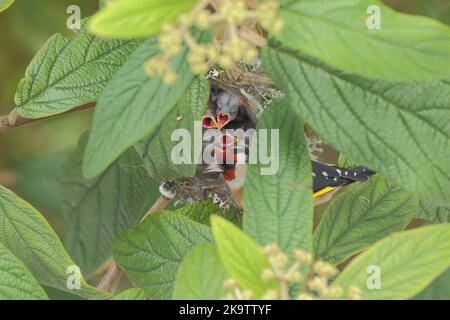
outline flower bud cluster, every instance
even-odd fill
[[[158,42],[162,55],[149,58],[145,66],[146,73],[150,76],[160,75],[164,82],[169,85],[174,84],[177,79],[177,75],[170,65],[171,59],[182,51],[185,44],[189,50],[187,60],[193,73],[197,75],[205,75],[210,67],[216,64],[225,69],[230,69],[241,61],[249,64],[258,57],[258,47],[262,43],[253,37],[262,37],[261,32],[252,31],[253,35],[242,37],[241,30],[249,25],[258,26],[264,29],[270,34],[275,34],[281,32],[283,25],[283,20],[278,16],[279,5],[277,0],[271,0],[263,2],[255,1],[250,9],[245,0],[231,0],[215,1],[199,0],[197,5],[190,13],[181,15],[175,24],[164,26],[159,36]],[[204,44],[196,42],[190,31],[193,26],[200,30],[214,29],[214,38],[211,42]]]
[[[331,283],[331,280],[338,275],[339,271],[336,267],[324,261],[320,260],[314,261],[312,254],[302,249],[294,249],[291,261],[287,255],[277,245],[268,245],[262,249],[269,262],[269,267],[262,270],[261,279],[268,284],[269,289],[260,297],[266,300],[288,299],[307,300],[352,299],[361,299],[361,290],[355,286],[351,286],[345,295],[342,288]],[[227,291],[226,299],[235,299],[246,300],[255,298],[254,292],[247,290],[243,290],[234,279],[229,279],[225,282],[224,286]],[[289,290],[291,285],[300,285],[301,288],[294,298],[291,296]]]

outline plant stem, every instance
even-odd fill
[[[32,119],[20,117],[17,111],[17,109],[13,109],[9,115],[0,116],[0,133],[7,131],[11,129],[15,128],[29,124],[43,120],[45,120],[60,116],[78,112],[84,111],[95,108],[96,104],[94,103],[89,103],[74,108],[63,113],[58,114],[41,118]]]
[[[113,262],[109,268],[100,282],[97,288],[108,292],[114,293],[120,280],[123,273],[123,271]]]
[[[160,196],[155,202],[151,208],[146,212],[140,222],[144,221],[149,215],[157,211],[162,210],[167,206],[170,201],[170,198],[164,196]]]
[[[267,44],[267,40],[262,36],[253,30],[247,27],[244,26],[239,29],[239,35],[246,40],[250,42],[256,46],[261,48],[266,46]]]
[[[121,278],[123,271],[119,268],[115,262],[113,262],[107,271],[97,287],[99,289],[113,293],[114,293]],[[146,219],[149,215],[155,212],[159,211],[163,209],[167,206],[170,201],[170,199],[164,196],[160,196],[155,202],[151,208],[147,211],[141,220],[140,223]]]
[[[289,288],[287,280],[283,277],[280,280],[279,278],[280,287],[280,291],[282,300],[289,300]]]

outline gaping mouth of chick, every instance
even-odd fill
[[[217,122],[219,126],[220,129],[230,122],[231,118],[229,114],[228,113],[224,113],[220,112],[217,116]]]
[[[202,127],[205,128],[219,128],[219,125],[216,120],[212,116],[208,115],[204,115],[202,118]]]

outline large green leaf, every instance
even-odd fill
[[[1,12],[5,10],[14,3],[15,0],[0,0],[0,12]]]
[[[178,82],[172,86],[165,86],[160,76],[149,78],[144,71],[144,63],[148,57],[156,55],[159,51],[156,37],[147,40],[147,41],[133,53],[113,80],[108,83],[96,107],[92,129],[84,158],[83,171],[87,178],[91,178],[97,175],[109,165],[125,150],[156,130],[167,115],[172,110],[187,91],[194,78],[185,59],[186,49],[173,60],[172,68],[178,73]]]
[[[18,258],[22,261],[37,279],[40,283],[60,289],[75,294],[86,297],[103,298],[109,295],[89,285],[83,278],[80,282],[81,288],[72,290],[67,288],[68,268],[75,265],[65,250],[61,242],[54,231],[40,213],[35,210],[32,206],[7,189],[0,186],[0,242]]]
[[[81,170],[82,157],[84,152],[87,135],[83,135],[76,151],[71,154],[63,165],[62,176],[62,186],[64,190],[63,212],[65,219],[65,243],[68,250],[85,275],[89,276],[112,255],[112,244],[116,237],[126,229],[138,222],[159,194],[156,185],[151,183],[136,152],[131,148],[126,152],[101,175],[92,179],[84,179]]]
[[[67,38],[60,34],[56,34],[50,38],[35,56],[25,72],[25,76],[20,82],[16,91],[15,100],[19,114],[27,118],[40,118],[64,112],[70,109],[83,104],[96,101],[106,84],[120,68],[129,55],[141,42],[132,40],[99,40],[82,29],[78,34],[71,38]]]
[[[337,278],[335,284],[341,286],[345,291],[352,285],[358,286],[362,291],[362,299],[409,299],[422,290],[450,266],[450,224],[440,224],[396,233],[378,242],[368,250],[352,261]],[[371,266],[376,266],[380,272],[380,289],[368,289],[367,282],[371,282],[372,270]]]
[[[197,1],[195,0],[135,0],[131,1],[127,0],[116,0],[93,16],[89,26],[90,31],[102,37],[116,37],[127,38],[148,36],[153,35],[159,32],[164,24],[172,23],[181,13],[189,11]]]
[[[224,211],[216,204],[210,200],[204,200],[206,201],[195,202],[191,204],[184,206],[176,211],[191,219],[205,225],[210,226],[210,216],[213,214],[221,216],[239,226],[242,222],[242,215],[239,210],[233,207],[229,209]]]
[[[145,300],[145,293],[142,289],[138,288],[132,288],[127,290],[126,290],[116,295],[111,299],[113,300]]]
[[[212,241],[212,236],[210,228],[189,219],[178,213],[163,211],[151,215],[138,225],[129,229],[119,237],[113,246],[113,256],[118,265],[122,268],[133,283],[144,290],[148,298],[155,299],[169,299],[172,295],[173,284],[175,280],[177,270],[183,259],[192,247],[199,243]]]
[[[178,269],[173,291],[172,299],[195,300],[221,300],[224,296],[224,282],[227,277],[226,271],[221,262],[216,248],[214,244],[199,244],[193,248],[186,256]]]
[[[297,54],[274,46],[263,52],[263,61],[266,71],[277,84],[286,91],[290,103],[297,108],[301,116],[319,135],[336,148],[345,153],[355,161],[378,171],[388,179],[405,189],[415,192],[421,198],[430,200],[437,205],[449,205],[450,175],[448,168],[448,160],[450,156],[450,124],[448,120],[450,116],[450,82],[426,82],[415,84],[399,84],[370,80],[356,76],[346,75],[302,54]]]
[[[425,201],[419,201],[419,208],[416,217],[422,219],[426,220],[432,223],[450,223],[450,207],[443,207],[435,206]]]
[[[275,286],[274,281],[264,281],[262,278],[263,270],[270,268],[269,260],[264,254],[262,250],[254,240],[249,237],[237,227],[230,222],[218,216],[211,216],[211,223],[215,241],[220,258],[228,274],[235,279],[241,288],[251,290],[255,295],[256,299],[260,298],[263,293]]]
[[[199,121],[203,115],[209,95],[209,83],[205,78],[195,78],[187,91],[172,110],[166,116],[148,138],[144,139],[134,146],[137,152],[142,159],[150,177],[160,180],[169,180],[181,177],[194,175],[197,166],[194,162],[201,156],[201,142],[202,138],[195,135],[197,131],[200,136],[202,131],[200,121],[196,131],[194,130],[194,121]],[[185,133],[189,133],[190,141],[186,144],[191,148],[190,159],[189,163],[177,164],[172,161],[172,151],[177,144],[182,143],[179,141],[172,141],[172,135],[177,128]],[[198,149],[194,147],[195,140],[200,141]]]
[[[48,298],[45,292],[21,261],[16,258],[12,253],[1,244],[0,245],[0,300],[23,300],[48,299]]]
[[[282,7],[281,14],[285,21],[285,29],[277,38],[292,49],[302,51],[315,57],[342,70],[372,78],[392,80],[407,80],[444,79],[450,77],[450,28],[442,23],[425,17],[414,16],[398,13],[376,0],[304,0],[300,1],[292,1]],[[375,5],[380,8],[381,18],[381,30],[369,30],[366,23],[368,8]]]
[[[413,298],[420,300],[450,300],[450,268],[449,268],[437,278],[424,290]]]
[[[273,143],[267,148],[272,156],[276,154],[279,147],[279,153],[272,164],[278,170],[265,176],[263,169],[269,167],[259,160],[257,164],[250,164],[246,178],[245,187],[244,207],[245,211],[243,224],[245,232],[262,245],[271,244],[276,244],[284,251],[291,255],[292,248],[302,248],[308,251],[312,251],[312,225],[313,219],[311,162],[303,130],[303,123],[286,100],[282,99],[270,105],[258,123],[257,132],[261,135],[263,130],[267,130],[269,142],[272,132],[278,131],[279,138],[274,139]],[[262,147],[254,137],[253,143],[260,151]]]
[[[390,184],[386,183],[382,176],[376,175],[367,182],[350,185],[345,192],[337,197],[327,209],[314,235],[314,250],[316,259],[322,259],[334,264],[340,263],[353,254],[369,246],[376,241],[383,238],[393,232],[403,229],[413,218],[417,209],[417,199],[406,192],[401,190]]]

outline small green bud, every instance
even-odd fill
[[[227,289],[231,289],[229,290],[235,289],[239,287],[237,282],[232,278],[230,278],[226,280],[225,279],[224,286]]]
[[[314,296],[311,295],[307,293],[303,292],[302,291],[299,295],[298,293],[297,300],[314,300]]]
[[[276,278],[276,276],[272,269],[270,268],[265,268],[267,269],[263,269],[262,274],[262,280],[267,282],[272,280]]]
[[[262,295],[261,299],[264,300],[274,300],[278,299],[278,295],[279,297],[277,290],[273,289],[270,289]]]
[[[315,277],[308,281],[307,285],[309,289],[319,293],[323,292],[327,287],[327,285],[326,280],[320,277]]]

